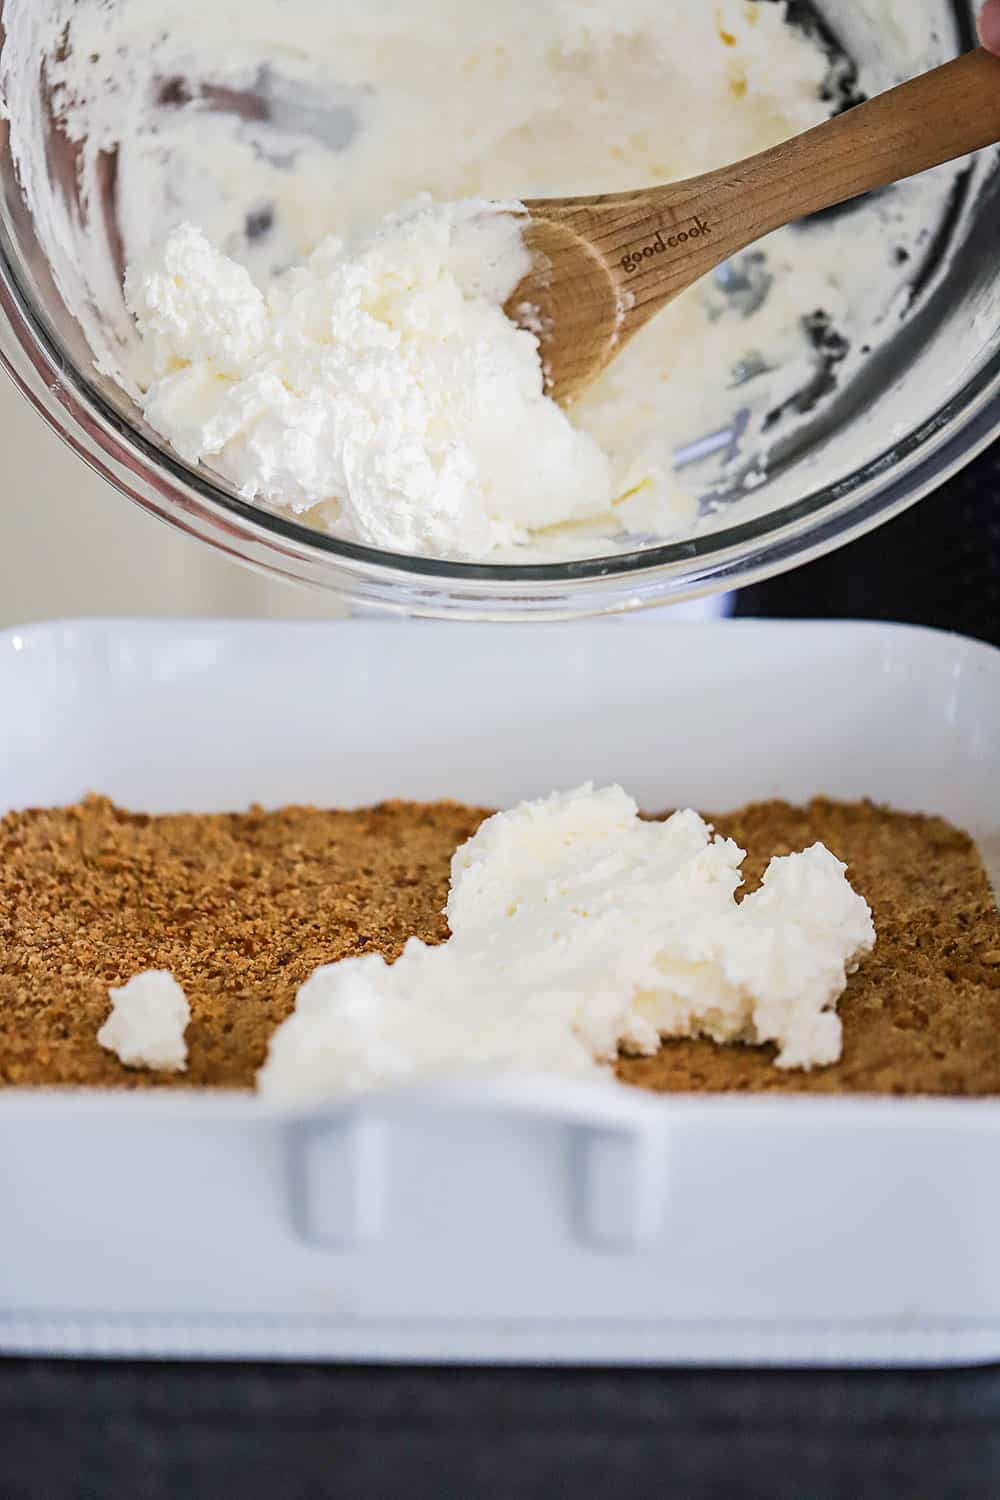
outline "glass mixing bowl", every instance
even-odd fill
[[[467,564],[394,554],[338,539],[246,501],[204,467],[189,468],[158,440],[127,393],[96,366],[88,336],[68,305],[67,284],[78,272],[71,263],[54,273],[44,229],[16,170],[12,137],[17,133],[43,168],[46,191],[59,213],[99,219],[108,260],[106,283],[120,302],[121,267],[115,261],[115,152],[106,152],[103,204],[78,202],[77,144],[62,127],[60,102],[37,59],[20,58],[15,88],[9,90],[10,123],[0,120],[0,356],[21,389],[49,424],[96,470],[147,511],[253,567],[333,590],[347,602],[413,614],[478,618],[569,617],[672,602],[749,583],[807,561],[858,536],[913,504],[981,450],[1000,431],[1000,153],[981,153],[961,177],[938,221],[929,226],[921,264],[913,269],[911,306],[874,357],[822,400],[788,440],[775,442],[765,482],[747,469],[726,487],[706,468],[703,487],[714,496],[709,524],[685,541],[642,537],[633,550],[551,564]],[[792,0],[791,13],[822,21],[899,72],[901,10],[896,0]],[[934,49],[919,61],[929,66],[973,43],[975,7],[964,0],[918,0],[933,16]],[[253,115],[263,130],[278,113],[273,79],[264,68],[235,101],[215,102]],[[69,0],[0,0],[0,43],[10,33],[17,5],[43,9]],[[733,436],[729,433],[691,447],[708,465]],[[81,289],[101,314],[92,286]]]

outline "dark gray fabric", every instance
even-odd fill
[[[922,1374],[609,1372],[101,1364],[0,1362],[0,1495],[6,1500],[316,1500],[326,1495],[358,1500],[516,1500],[634,1500],[647,1496],[670,1500],[996,1500],[1000,1493],[1000,1370]]]
[[[814,563],[742,592],[735,601],[738,615],[784,618],[851,618],[901,621],[951,630],[1000,645],[1000,445],[996,445],[945,487],[884,527]]]

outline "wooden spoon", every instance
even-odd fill
[[[661,187],[601,196],[527,201],[524,237],[535,264],[508,300],[506,314],[539,336],[548,392],[564,405],[573,401],[650,318],[704,274],[766,234],[793,221],[1000,141],[1000,58],[980,48],[848,111],[785,143],[732,166]]]

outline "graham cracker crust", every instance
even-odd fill
[[[371,951],[393,960],[411,934],[435,943],[448,936],[444,915],[450,857],[489,811],[450,802],[424,804],[393,801],[353,812],[297,807],[237,814],[152,816],[126,813],[104,798],[92,797],[73,807],[15,812],[0,820],[0,1085],[251,1088],[273,1030],[292,1008],[297,988],[318,964]],[[660,1092],[856,1093],[976,1096],[1000,1094],[1000,915],[973,840],[940,819],[818,799],[801,809],[774,800],[711,819],[752,853],[744,868],[751,889],[770,858],[821,840],[849,865],[849,877],[873,907],[879,942],[840,1002],[846,1044],[840,1064],[808,1074],[775,1069],[772,1048],[718,1047],[708,1041],[666,1042],[654,1058],[620,1058],[620,1079]],[[190,1000],[189,1067],[182,1075],[126,1069],[95,1040],[109,1009],[107,990],[146,968],[171,969]]]

